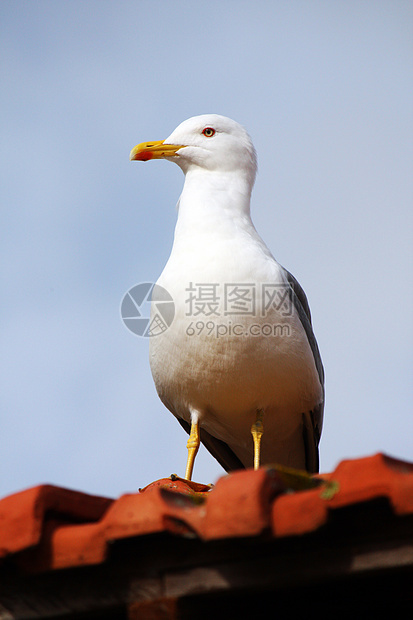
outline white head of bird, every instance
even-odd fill
[[[257,169],[256,153],[250,137],[245,129],[238,123],[231,119],[224,116],[213,114],[206,114],[187,119],[183,122],[163,141],[149,142],[139,144],[131,151],[130,159],[144,161],[156,158],[163,158],[173,161],[179,165],[185,174],[209,171],[216,174],[223,175],[230,173],[241,175],[251,191],[254,183]]]

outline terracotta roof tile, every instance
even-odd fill
[[[65,523],[81,523],[98,521],[112,502],[112,500],[50,485],[42,485],[8,496],[0,501],[0,558],[26,549],[38,544],[48,521],[55,520]]]
[[[283,536],[303,534],[314,530],[327,522],[329,511],[342,507],[364,502],[381,497],[388,498],[395,514],[400,515],[413,513],[413,464],[398,460],[382,454],[378,454],[364,459],[342,461],[333,473],[321,476],[335,484],[337,490],[327,502],[319,490],[311,490],[305,493],[284,495],[274,502],[272,508],[272,528],[275,536]]]
[[[210,540],[255,537],[263,534],[274,538],[299,535],[315,531],[325,525],[333,511],[377,498],[386,497],[395,515],[413,514],[413,465],[380,454],[365,458],[343,461],[331,474],[296,481],[298,487],[315,487],[293,492],[287,492],[292,477],[281,469],[266,467],[256,471],[248,470],[235,472],[219,479],[215,487],[189,482],[176,477],[156,481],[138,493],[122,495],[117,501],[47,485],[33,488],[0,500],[0,557],[27,571],[36,572],[104,563],[107,558],[112,542],[160,533],[171,533],[177,536]]]

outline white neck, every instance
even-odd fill
[[[180,198],[178,218],[171,255],[165,270],[176,274],[176,269],[186,273],[189,280],[210,282],[221,281],[249,281],[251,265],[260,265],[264,273],[270,268],[269,278],[273,280],[274,259],[253,225],[250,215],[250,199],[252,186],[242,173],[191,170],[187,172],[184,187]]]
[[[184,187],[180,198],[178,220],[176,230],[176,236],[181,232],[187,234],[188,230],[210,233],[215,233],[217,229],[239,227],[253,227],[250,216],[250,208],[251,186],[245,176],[235,172],[220,172],[192,169],[187,172]]]

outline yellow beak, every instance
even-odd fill
[[[184,145],[180,145],[164,144],[164,141],[154,141],[150,142],[141,143],[134,147],[130,153],[130,161],[146,161],[152,159],[159,159],[165,157],[169,157],[178,156],[177,151],[184,147]]]

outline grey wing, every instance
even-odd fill
[[[320,439],[322,429],[324,408],[324,370],[317,342],[312,329],[310,308],[304,291],[299,283],[292,274],[283,268],[285,276],[290,287],[293,303],[306,333],[313,355],[315,364],[323,392],[322,402],[311,411],[303,413],[304,433],[304,441],[306,449],[306,460],[307,470],[313,472],[317,473],[319,468],[318,457],[318,446]]]

